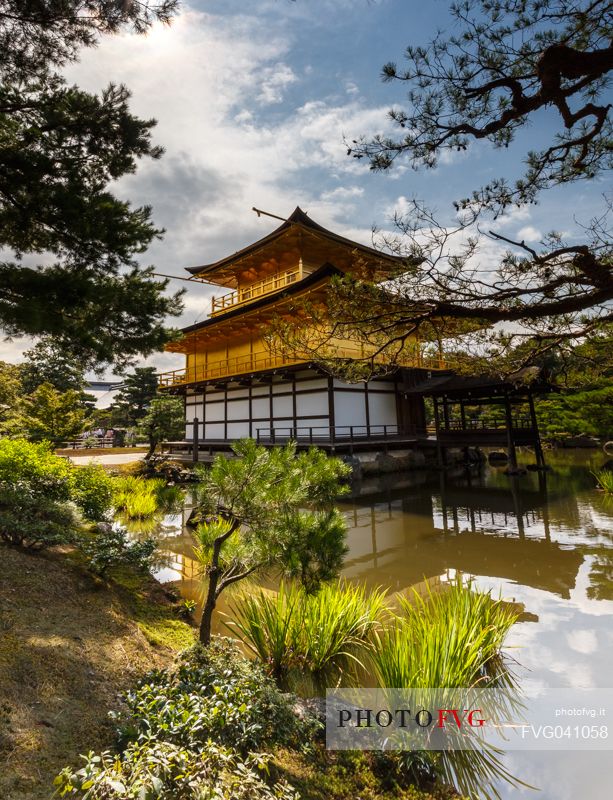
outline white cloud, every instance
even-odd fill
[[[340,186],[334,189],[322,192],[319,199],[326,201],[361,197],[364,195],[364,191],[363,187],[353,186],[346,187]]]
[[[279,104],[283,101],[286,88],[297,81],[297,77],[291,68],[287,64],[279,63],[272,67],[268,67],[262,70],[262,79],[260,88],[260,92],[256,97],[257,102],[261,105]]]
[[[540,242],[543,238],[542,232],[533,226],[530,225],[523,227],[517,232],[516,237],[518,241],[524,241],[529,243],[531,242],[535,243]]]

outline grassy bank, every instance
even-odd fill
[[[113,728],[107,712],[117,706],[117,694],[130,687],[145,671],[170,664],[176,652],[193,641],[192,629],[179,619],[158,583],[126,571],[116,574],[114,583],[105,586],[86,574],[70,553],[57,551],[35,555],[0,546],[0,738],[0,796],[5,800],[36,800],[49,797],[54,776],[67,762],[78,763],[78,754],[89,749],[106,749],[113,744]]]

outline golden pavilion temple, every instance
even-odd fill
[[[160,389],[185,396],[186,439],[212,446],[223,446],[246,436],[265,442],[289,439],[319,443],[401,437],[425,427],[423,400],[404,393],[409,371],[422,378],[445,366],[438,358],[425,364],[417,348],[414,362],[406,368],[361,383],[348,383],[330,375],[306,357],[292,357],[271,351],[264,335],[272,319],[295,307],[299,300],[325,291],[333,275],[350,273],[359,258],[381,282],[399,270],[404,260],[342,237],[317,224],[298,207],[290,217],[268,235],[237,252],[214,263],[189,268],[192,278],[228,290],[212,299],[210,318],[182,329],[183,337],[167,346],[167,350],[186,354],[185,368],[159,375]],[[343,358],[356,358],[364,354],[350,342],[338,342],[334,354]]]

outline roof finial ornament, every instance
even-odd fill
[[[288,220],[285,218],[280,216],[252,206],[252,210],[257,214],[258,218],[264,215],[286,222]]]

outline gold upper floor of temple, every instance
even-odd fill
[[[218,297],[213,297],[211,301],[212,307],[210,316],[214,317],[224,313],[231,309],[244,305],[266,295],[272,294],[300,280],[303,276],[302,264],[298,268],[279,273],[258,281],[244,285],[233,291]]]

